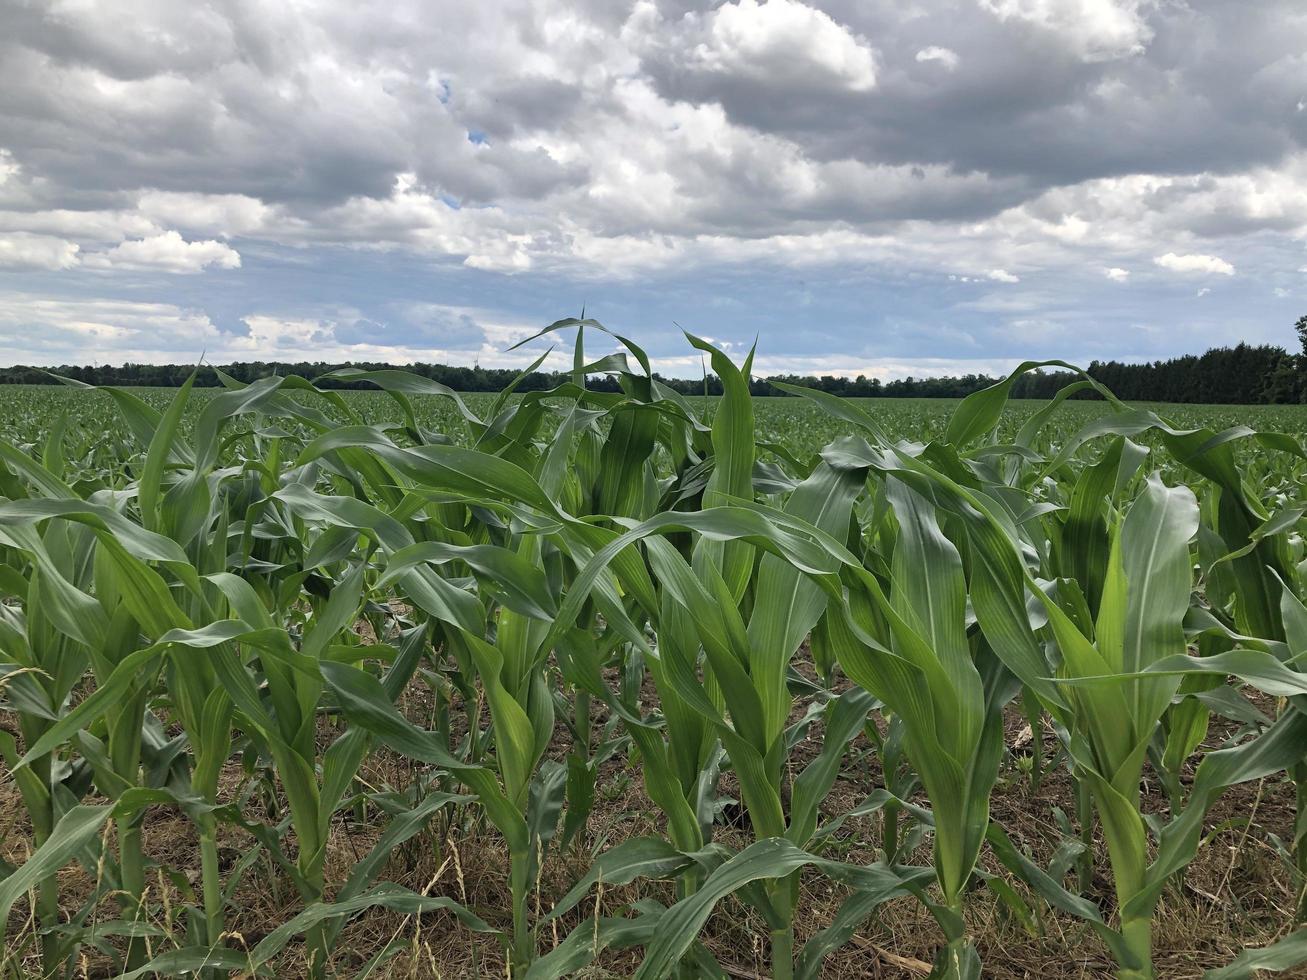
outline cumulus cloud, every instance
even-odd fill
[[[1169,252],[1154,258],[1155,265],[1177,272],[1215,274],[1230,276],[1235,275],[1235,269],[1230,263],[1216,256],[1204,254],[1179,254]]]
[[[137,203],[137,209],[142,216],[166,227],[225,237],[256,234],[271,221],[273,209],[259,199],[242,194],[216,194],[152,190],[141,195]]]
[[[733,0],[702,16],[687,15],[685,25],[700,38],[689,50],[685,65],[691,70],[750,78],[767,86],[835,87],[863,93],[876,86],[876,65],[874,52],[863,38],[857,36],[824,11],[794,0]]]
[[[503,354],[503,349],[537,331],[537,325],[500,320],[480,309],[431,303],[403,304],[385,324],[366,320],[354,309],[335,309],[311,318],[257,312],[243,317],[229,330],[220,329],[205,312],[176,304],[104,297],[66,298],[55,295],[17,292],[0,295],[0,363],[188,362],[205,353],[211,362],[254,359],[319,360],[389,360],[396,361],[480,359],[489,366],[517,365],[521,358]],[[561,355],[553,364],[563,369],[571,362]]]
[[[273,314],[252,314],[241,319],[246,332],[225,340],[214,353],[215,357],[295,360],[415,362],[421,360],[454,361],[478,358],[489,364],[514,362],[503,357],[502,348],[535,332],[528,326],[498,324],[487,329],[476,321],[479,311],[436,303],[417,303],[400,306],[395,318],[380,322],[359,316],[356,310],[341,309],[313,318],[284,317]],[[488,333],[497,332],[500,337],[512,337],[511,341],[495,346],[488,345]],[[561,358],[553,363],[558,367],[564,366]]]
[[[115,268],[139,270],[153,270],[182,274],[196,273],[210,267],[229,269],[239,268],[241,264],[239,252],[224,243],[214,240],[187,242],[177,231],[168,231],[148,238],[125,241],[104,252],[87,255],[83,263],[90,268]]]
[[[937,46],[930,46],[917,51],[914,59],[919,63],[938,63],[950,71],[956,69],[960,60],[956,52],[948,48]]]
[[[78,264],[79,246],[75,243],[54,236],[20,233],[0,234],[0,267],[18,269],[34,269],[57,270],[70,269]]]
[[[1299,41],[1279,2],[1234,17],[1222,8],[1197,13],[1125,0],[992,0],[956,7],[932,0],[910,13],[796,0],[578,5],[501,0],[451,11],[437,28],[406,0],[380,7],[316,0],[297,14],[253,17],[219,8],[127,10],[111,2],[43,18],[23,8],[0,13],[0,53],[13,68],[0,100],[0,132],[6,133],[0,197],[22,198],[25,232],[60,235],[82,247],[178,232],[192,240],[256,237],[284,243],[425,247],[481,270],[516,272],[612,252],[657,259],[702,234],[739,239],[814,233],[825,222],[880,232],[885,221],[970,222],[1062,190],[1111,195],[1107,182],[1166,172],[1177,191],[1154,193],[1149,208],[1192,224],[1242,221],[1248,229],[1307,222],[1302,168],[1283,165],[1296,137],[1274,105],[1300,97]],[[1070,64],[1046,43],[1050,36],[1092,53],[1134,49],[1156,34],[1170,40],[1167,56]],[[1221,79],[1200,53],[1211,35],[1227,39]],[[967,72],[904,72],[903,60],[949,68],[965,60]],[[1216,183],[1178,193],[1184,180]],[[1207,214],[1186,215],[1201,198]]]
[[[1039,344],[1077,344],[1091,356],[1161,355],[1180,342],[1164,303],[1192,297],[1195,284],[1167,273],[1238,276],[1238,286],[1210,297],[1211,322],[1189,318],[1184,342],[1227,341],[1230,331],[1285,343],[1275,294],[1307,242],[1307,117],[1300,110],[1307,26],[1293,0],[1243,5],[1117,0],[921,0],[911,5],[818,0],[496,0],[452,6],[434,21],[419,0],[308,0],[293,10],[106,0],[92,5],[0,5],[0,292],[56,287],[77,295],[150,296],[184,310],[204,310],[242,343],[307,344],[299,328],[340,349],[440,350],[438,331],[467,337],[459,356],[496,342],[493,322],[520,323],[524,309],[605,301],[660,337],[693,296],[712,305],[715,333],[742,343],[757,319],[783,309],[836,330],[777,328],[775,343],[908,360],[945,344],[1022,356]],[[413,319],[405,310],[418,303],[481,308],[471,319]],[[961,310],[969,324],[956,336],[931,334],[931,325]],[[1141,280],[1150,266],[1149,289],[1105,290],[1103,281]]]
[[[195,359],[206,346],[211,346],[221,335],[206,313],[174,304],[104,297],[87,299],[15,292],[0,293],[0,360],[6,363],[45,364],[103,362],[160,362]]]
[[[231,345],[234,349],[247,351],[252,354],[269,355],[277,357],[303,357],[311,350],[317,350],[333,338],[331,326],[314,319],[287,319],[264,315],[251,315],[244,318],[244,322],[248,329],[246,336],[237,339]]]
[[[982,7],[1004,20],[1013,20],[1034,25],[1059,39],[1084,60],[1092,62],[1114,59],[1142,53],[1154,34],[1143,16],[1141,0],[979,0]]]

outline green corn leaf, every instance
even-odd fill
[[[1248,980],[1260,971],[1281,972],[1293,969],[1307,962],[1307,929],[1299,929],[1284,938],[1265,947],[1244,950],[1227,966],[1207,971],[1204,975],[1205,980]]]

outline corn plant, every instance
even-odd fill
[[[604,573],[606,562],[642,541],[660,600],[645,609],[657,639],[657,648],[645,646],[634,623],[626,621],[627,636],[643,648],[660,690],[675,692],[663,701],[678,713],[665,745],[649,740],[637,718],[651,795],[668,814],[673,840],[682,847],[703,842],[701,788],[682,763],[704,759],[703,722],[681,723],[698,715],[722,743],[739,781],[745,806],[756,837],[787,842],[798,864],[778,875],[750,848],[713,869],[711,859],[688,859],[677,869],[690,868],[679,905],[667,912],[668,929],[650,946],[641,976],[659,976],[689,947],[694,936],[670,927],[673,921],[705,915],[721,894],[720,881],[731,881],[771,924],[772,968],[778,977],[792,974],[795,960],[793,929],[799,868],[816,860],[802,851],[817,831],[817,806],[829,789],[845,745],[859,731],[872,702],[864,697],[847,697],[831,704],[824,752],[794,782],[789,813],[782,804],[783,763],[793,740],[788,735],[790,660],[823,613],[829,594],[810,576],[832,575],[826,541],[839,550],[830,534],[845,534],[866,473],[862,467],[821,464],[794,488],[783,510],[768,514],[726,506],[708,507],[699,515],[663,514],[633,528],[598,553],[569,593],[558,622],[566,625],[585,599],[587,588]],[[705,504],[731,500],[748,503],[753,496],[751,460],[741,452],[751,419],[743,377],[720,352],[692,338],[691,342],[708,350],[729,391],[714,422],[715,469],[704,491]],[[622,862],[645,860],[643,847],[635,841],[610,860],[606,873],[627,874]],[[698,532],[689,560],[661,536],[686,530]],[[879,900],[896,893],[901,882],[884,870],[870,874]],[[823,545],[806,544],[795,532],[821,535]],[[756,565],[742,549],[754,547],[766,552]],[[846,878],[850,872],[827,862],[822,868]],[[746,620],[736,608],[743,603],[753,610]],[[807,564],[794,561],[807,551]]]
[[[1194,425],[1123,404],[1083,372],[1047,403],[1015,412],[1008,399],[1029,363],[954,407],[875,408],[780,384],[782,399],[750,396],[751,352],[739,366],[707,341],[687,338],[715,372],[721,398],[686,396],[659,380],[644,349],[584,315],[555,322],[525,342],[575,329],[571,371],[547,390],[521,391],[541,356],[498,396],[465,396],[410,371],[343,369],[321,379],[190,380],[174,395],[76,386],[37,392],[0,423],[0,749],[31,825],[27,860],[0,864],[0,909],[11,926],[0,953],[6,975],[65,976],[84,969],[122,976],[331,975],[352,965],[339,940],[350,917],[389,908],[419,929],[450,918],[499,946],[507,975],[545,980],[578,972],[613,948],[642,948],[638,977],[723,975],[704,930],[728,895],[752,911],[772,976],[810,978],[888,902],[912,895],[939,925],[936,977],[979,977],[970,903],[996,900],[1035,933],[1046,905],[1089,922],[1128,979],[1153,977],[1155,908],[1201,850],[1212,806],[1231,785],[1257,778],[1292,782],[1299,810],[1292,840],[1267,839],[1307,893],[1307,628],[1302,445],[1283,433]],[[1078,802],[1072,817],[1055,810],[1052,862],[1042,867],[989,810],[1006,759],[1002,727],[1017,695],[1034,744],[1028,792],[1036,802],[1053,769],[1065,763]],[[448,868],[471,830],[504,852],[507,908],[383,881],[398,852],[429,846]],[[664,829],[613,844],[592,830],[599,779],[624,752]],[[255,938],[235,935],[241,891],[260,873],[291,909]],[[1300,932],[1239,956],[1216,977],[1293,967],[1305,956]],[[189,820],[183,867],[171,867],[147,845],[150,819],[166,807]],[[847,890],[832,920],[804,929],[801,877],[818,873]],[[874,752],[884,777],[858,807],[833,808],[831,787]],[[327,855],[350,823],[382,823],[376,841],[335,881]],[[831,855],[860,842],[854,818],[881,813],[874,861],[859,867]],[[562,896],[551,891],[549,862],[594,853]],[[365,976],[414,947],[397,932],[360,965]],[[611,915],[611,890],[640,880],[667,882]],[[1098,895],[1090,870],[1102,834],[1113,894]],[[986,847],[1028,889],[980,864]],[[907,864],[929,840],[931,867]],[[618,350],[588,357],[595,337]]]

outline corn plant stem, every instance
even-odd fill
[[[772,975],[775,980],[792,980],[793,974],[794,944],[794,932],[792,924],[784,928],[771,930],[771,957]]]
[[[959,978],[963,976],[963,962],[969,942],[965,929],[955,932],[950,927],[945,952],[944,971],[943,976],[947,978]],[[959,896],[949,903],[948,910],[958,923],[963,922],[964,904]]]
[[[435,695],[433,709],[434,720],[433,725],[434,730],[438,733],[444,745],[452,746],[452,733],[450,713],[449,709],[450,703],[449,695],[444,687],[436,685],[433,689]]]
[[[1115,830],[1112,821],[1105,819],[1102,823],[1114,880],[1118,908],[1126,909],[1143,888],[1145,881],[1145,869],[1136,865],[1133,858],[1136,849],[1128,831],[1124,833]],[[1152,912],[1151,907],[1146,913],[1121,918],[1119,927],[1130,961],[1119,966],[1117,975],[1120,980],[1152,980],[1154,975],[1152,965]],[[1141,803],[1136,792],[1130,800],[1137,812]]]
[[[145,890],[144,861],[142,849],[142,829],[138,817],[118,820],[120,882],[123,893],[121,903],[125,917],[140,922],[144,917],[143,899]],[[133,937],[128,940],[126,963],[128,970],[136,969],[145,963],[147,955],[146,945],[142,937]]]
[[[677,878],[677,901],[686,899],[698,891],[700,880],[700,871],[696,868],[692,868]]]
[[[683,901],[698,891],[700,883],[700,875],[697,870],[691,869],[677,879],[677,901]],[[699,972],[688,953],[676,965],[671,975],[676,980],[691,980],[699,976]]]
[[[205,819],[201,826],[200,837],[202,884],[206,932],[206,940],[211,945],[217,943],[223,932],[223,916],[221,878],[216,837],[216,822],[210,817]]]
[[[588,759],[591,733],[591,696],[588,691],[577,690],[575,696],[575,721],[577,744],[582,758]]]
[[[530,871],[531,855],[529,850],[512,854],[510,858],[510,885],[513,904],[513,930],[511,956],[514,976],[524,973],[533,958],[533,943],[528,914],[529,895],[532,884]]]
[[[693,865],[676,879],[676,889],[677,901],[683,901],[696,893],[702,884],[703,870],[697,865]],[[699,976],[699,972],[688,953],[674,968],[672,975],[676,980],[687,980]],[[695,839],[686,839],[684,835],[678,836],[674,830],[669,830],[674,844],[680,849],[687,852],[698,850],[703,846],[703,839],[697,835]]]
[[[59,899],[58,882],[56,876],[49,876],[41,881],[37,890],[37,919],[43,929],[56,926],[59,920]],[[55,940],[53,933],[45,933],[41,940],[42,972],[43,977],[54,977],[59,973],[62,962],[62,952]]]
[[[468,738],[469,751],[468,761],[472,763],[479,763],[484,756],[486,747],[489,741],[489,733],[482,734],[480,724],[481,711],[479,702],[473,698],[465,701],[465,715],[469,733]]]
[[[306,946],[310,963],[309,977],[315,980],[326,976],[330,952],[329,936],[327,923],[323,922],[312,926],[305,934]],[[301,867],[300,871],[304,881],[304,902],[306,907],[322,903],[325,895],[325,880],[321,857],[311,867]],[[310,853],[320,853],[316,838],[304,842],[301,846],[310,848]]]
[[[40,880],[36,890],[36,920],[43,931],[59,925],[59,889],[57,875],[49,875]],[[33,827],[33,843],[37,849],[48,840],[55,822],[52,794],[47,793],[43,800],[29,802],[28,807]],[[61,952],[52,932],[43,932],[40,940],[43,977],[55,976],[61,964]],[[51,788],[51,758],[47,756],[34,760],[31,767],[34,774],[43,786]],[[24,732],[29,745],[36,735]]]
[[[1298,900],[1295,914],[1297,923],[1307,922],[1307,763],[1300,763],[1293,767],[1291,774],[1295,784],[1295,818],[1294,857],[1297,874]]]
[[[777,880],[768,889],[773,907],[783,925],[771,931],[771,962],[773,977],[777,980],[791,980],[793,975],[794,955],[794,935],[793,920],[798,897],[799,872],[795,872],[787,877]]]
[[[318,923],[305,932],[305,942],[309,965],[307,976],[313,980],[319,980],[327,976],[327,966],[330,955],[330,946],[326,923]],[[304,903],[307,908],[322,902],[323,896],[321,877],[319,875],[317,895]]]
[[[311,959],[311,967],[309,975],[313,980],[318,980],[327,976],[327,965],[329,961],[330,951],[326,923],[317,923],[306,934],[306,943]]]
[[[1118,980],[1153,980],[1155,975],[1152,968],[1152,944],[1151,915],[1122,920],[1121,932],[1135,962],[1142,965],[1135,967],[1123,967],[1117,971]]]
[[[1179,772],[1165,764],[1163,753],[1150,745],[1149,754],[1149,760],[1158,776],[1164,791],[1167,795],[1169,808],[1173,817],[1179,813],[1183,806],[1183,789]]]

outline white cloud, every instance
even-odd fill
[[[469,253],[463,263],[472,268],[489,271],[510,272],[524,271],[532,267],[532,258],[529,250],[533,238],[529,235],[511,235],[481,242],[478,249]]]
[[[1282,287],[1276,287],[1273,291],[1274,297],[1282,299],[1287,298],[1291,295],[1291,291]]]
[[[773,85],[796,85],[806,88],[818,83],[862,93],[875,87],[877,80],[875,55],[863,38],[857,36],[826,13],[796,0],[740,0],[723,4],[704,19],[705,37],[689,51],[689,64],[706,71],[762,79]]]
[[[1205,254],[1179,254],[1169,252],[1154,258],[1155,264],[1168,270],[1184,273],[1201,273],[1231,276],[1235,274],[1235,269],[1230,263],[1216,256]]]
[[[721,276],[738,278],[738,310],[722,317],[723,337],[776,310],[770,292],[789,276],[810,282],[812,324],[834,307],[877,311],[841,330],[890,333],[887,357],[946,351],[924,327],[959,298],[934,289],[948,272],[996,308],[967,310],[975,335],[1018,316],[1025,350],[1099,342],[1093,353],[1117,356],[1136,334],[1110,334],[1113,317],[1156,321],[1159,339],[1130,349],[1143,357],[1239,331],[1275,340],[1273,287],[1302,262],[1307,234],[1307,150],[1298,149],[1306,23],[1287,0],[1241,6],[1166,0],[934,0],[872,5],[826,0],[635,0],[622,4],[521,0],[445,5],[437,22],[414,0],[377,5],[316,0],[251,19],[240,5],[174,5],[105,0],[5,22],[0,60],[11,67],[0,107],[0,266],[55,270],[74,296],[103,289],[197,303],[205,289],[164,274],[247,267],[225,316],[264,315],[267,343],[307,344],[295,323],[344,350],[362,320],[393,328],[391,304],[428,288],[414,269],[432,268],[430,290],[484,290],[506,309],[525,310],[547,294],[613,302],[647,331],[679,314],[682,297]],[[1250,290],[1213,296],[1207,335],[1173,330],[1160,290],[1093,288],[1188,271],[1199,285],[1237,268]],[[1054,335],[1042,326],[1070,305],[1103,329]],[[633,280],[661,302],[626,302]],[[360,307],[351,317],[295,298]],[[902,327],[889,322],[898,303],[915,310]],[[785,330],[785,343],[801,344],[805,330]],[[366,264],[368,276],[338,272]],[[1236,312],[1218,318],[1218,299]]]
[[[522,352],[504,353],[507,347],[538,332],[538,325],[477,320],[477,330],[433,330],[430,344],[411,337],[386,337],[384,325],[373,325],[376,329],[364,331],[362,337],[356,325],[358,310],[339,309],[320,317],[287,317],[260,313],[243,317],[248,333],[240,336],[228,336],[211,352],[211,360],[260,358],[285,360],[344,361],[386,361],[394,364],[427,361],[466,363],[473,359],[488,367],[522,367]],[[481,318],[484,311],[471,308],[424,303],[409,305],[405,312],[420,319],[442,321]],[[567,352],[557,351],[546,365],[559,370],[569,365]]]
[[[915,56],[915,60],[919,63],[937,62],[947,69],[951,71],[957,68],[960,59],[956,52],[948,48],[936,46],[929,46],[918,51]]]
[[[79,247],[76,243],[52,236],[22,233],[0,234],[0,268],[59,270],[70,269],[78,264]]]
[[[46,364],[135,361],[156,363],[195,359],[204,347],[212,348],[221,336],[206,314],[177,305],[108,298],[77,299],[22,293],[0,293],[0,363]]]
[[[71,208],[51,208],[43,210],[0,210],[0,233],[8,231],[54,236],[77,242],[80,246],[115,244],[127,238],[143,238],[161,233],[162,229],[145,216],[134,211],[117,209],[75,210]]]
[[[238,338],[228,345],[233,349],[275,357],[290,356],[294,357],[305,356],[311,351],[320,349],[323,343],[331,340],[331,326],[314,319],[285,319],[262,315],[253,315],[243,318],[249,331],[247,336]]]
[[[1105,61],[1142,53],[1153,36],[1153,32],[1141,14],[1142,0],[978,0],[981,6],[1005,21],[1012,20],[1029,23],[1056,35],[1077,55],[1087,62]]]
[[[1208,287],[1202,287],[1197,291],[1196,296],[1200,298],[1206,296],[1211,293],[1211,289]]]
[[[379,336],[357,344],[341,340],[342,326],[359,320],[358,310],[336,310],[320,318],[254,314],[244,317],[246,334],[221,332],[204,312],[173,304],[108,298],[75,299],[32,293],[0,292],[0,364],[177,363],[194,362],[204,351],[210,364],[265,357],[292,360],[381,360],[404,364],[419,360],[467,363],[475,358],[488,367],[523,367],[523,352],[504,353],[507,347],[536,333],[540,324],[497,319],[493,313],[474,308],[424,304],[426,318],[473,318],[485,331],[472,342],[434,346]],[[548,362],[555,369],[567,369],[571,354],[560,350]],[[448,331],[436,331],[439,338],[448,337]]]
[[[34,153],[46,131],[29,133],[22,158],[0,152],[0,232],[53,235],[79,246],[82,265],[172,271],[236,267],[241,258],[227,238],[300,246],[333,244],[372,249],[408,248],[491,272],[558,271],[591,279],[690,268],[700,259],[744,263],[768,258],[791,266],[872,261],[897,269],[1086,268],[1148,260],[1169,248],[1218,250],[1203,239],[1262,230],[1307,235],[1307,153],[1275,156],[1275,164],[1209,173],[1202,158],[1183,165],[1113,153],[1110,178],[1085,179],[1084,127],[1057,122],[1063,112],[1146,127],[1141,108],[1163,99],[1157,91],[1130,88],[1126,71],[1155,69],[1156,58],[1086,69],[1057,58],[1046,86],[1012,112],[1007,59],[1030,56],[1018,25],[1072,39],[1087,51],[1145,43],[1157,7],[1149,0],[986,0],[960,8],[927,1],[891,16],[861,17],[855,4],[827,14],[815,0],[739,0],[678,16],[688,5],[639,0],[627,11],[544,0],[518,12],[521,32],[486,30],[506,9],[494,2],[461,9],[441,31],[427,30],[405,0],[385,12],[319,3],[248,38],[249,23],[220,11],[153,11],[112,34],[108,6],[50,31],[85,48],[86,64],[32,63],[33,74],[62,95],[66,138],[102,142],[115,170],[72,175],[55,143]],[[879,65],[873,40],[934,66],[976,68],[974,99],[994,87],[995,138],[1035,140],[1049,165],[995,165],[988,136],[980,160],[964,158],[972,128],[963,126],[921,141],[919,110],[957,112],[948,92],[966,87],[937,71],[907,81],[940,103],[918,107],[901,71]],[[190,41],[176,49],[152,49],[142,41],[154,30]],[[15,49],[40,53],[49,36],[20,39]],[[94,196],[74,202],[76,188],[104,177]],[[32,205],[5,204],[12,184]],[[276,91],[277,101],[250,100],[254,91]],[[975,47],[965,28],[988,27]],[[211,120],[202,107],[221,104],[226,110]],[[274,59],[251,65],[248,49]],[[466,43],[449,50],[450,31]],[[144,137],[124,150],[127,134]]]
[[[227,269],[239,268],[241,263],[239,253],[224,243],[214,240],[186,242],[178,232],[172,230],[143,239],[125,241],[104,252],[88,254],[83,263],[91,268],[121,268],[141,270],[153,270],[182,274],[197,273],[211,266]]]
[[[142,194],[137,203],[137,209],[142,215],[163,226],[225,237],[251,234],[262,230],[270,221],[273,209],[256,198],[241,194],[210,194],[152,190]]]

